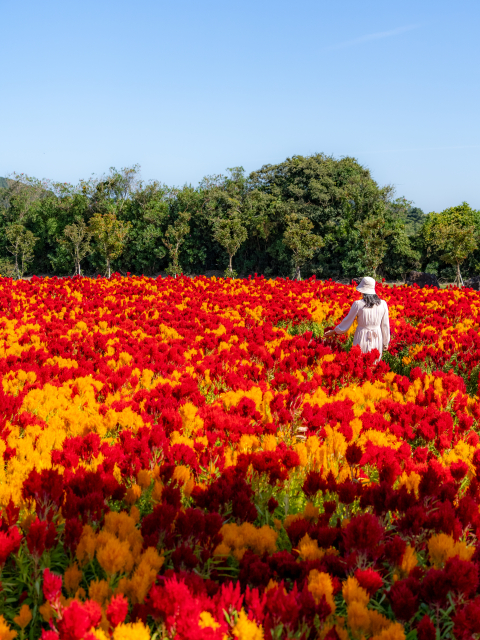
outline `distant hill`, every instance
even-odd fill
[[[6,178],[0,177],[0,188],[7,188],[8,186],[8,182]]]

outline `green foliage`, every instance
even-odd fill
[[[15,265],[10,261],[6,259],[2,258],[0,258],[0,276],[3,277],[14,278],[16,274],[15,273]]]
[[[301,217],[297,214],[289,214],[287,217],[287,226],[283,236],[285,245],[291,250],[295,276],[297,280],[301,280],[301,267],[313,258],[314,254],[324,246],[324,242],[321,237],[312,233],[313,224],[310,220]]]
[[[76,222],[66,226],[63,232],[63,237],[59,238],[58,242],[71,256],[75,265],[75,275],[81,275],[81,261],[92,251],[90,243],[91,233],[87,226],[82,218],[78,217]]]
[[[362,221],[355,224],[364,247],[364,260],[366,267],[366,274],[375,278],[377,275],[377,270],[380,265],[387,250],[387,244],[386,239],[392,234],[392,230],[387,227],[385,217],[380,214],[367,217]]]
[[[414,235],[419,232],[425,222],[426,218],[425,214],[420,208],[416,207],[410,207],[406,214],[405,218],[407,234]]]
[[[94,239],[102,256],[105,260],[107,277],[111,276],[111,261],[119,257],[123,252],[130,227],[130,223],[118,220],[111,204],[112,209],[107,213],[95,213],[90,220],[89,232]]]
[[[235,277],[236,273],[233,271],[232,262],[233,257],[236,253],[242,244],[247,238],[247,231],[238,213],[234,213],[224,218],[215,218],[213,222],[213,237],[221,246],[225,248],[229,258],[229,265],[225,272],[225,277]]]
[[[423,234],[430,251],[435,250],[439,253],[441,260],[456,267],[456,281],[459,287],[462,284],[460,266],[478,247],[478,242],[480,222],[480,213],[471,209],[464,201],[461,205],[447,209],[440,213],[430,213],[423,229]]]
[[[186,211],[184,212],[180,212],[173,224],[168,226],[163,242],[169,251],[171,262],[167,269],[167,273],[176,277],[178,275],[182,273],[182,270],[179,261],[179,256],[180,248],[184,241],[185,236],[189,233],[190,229],[189,222],[192,215]]]
[[[22,278],[25,273],[28,263],[32,261],[33,257],[33,249],[37,240],[33,233],[20,223],[13,223],[6,227],[5,232],[6,238],[8,242],[7,251],[13,255],[15,262],[14,268],[15,270],[15,278]]]
[[[227,268],[226,275],[259,273],[268,277],[291,275],[293,265],[295,277],[357,278],[369,272],[390,279],[403,279],[411,269],[431,270],[447,278],[454,278],[456,266],[446,261],[447,251],[427,240],[430,217],[404,198],[394,198],[392,186],[379,187],[366,168],[350,157],[338,159],[322,154],[294,156],[277,165],[266,165],[247,176],[241,166],[227,170],[226,175],[206,176],[198,186],[169,187],[156,181],[145,182],[140,179],[138,166],[109,170],[106,174],[81,181],[76,185],[40,180],[17,174],[0,182],[0,260],[13,261],[6,229],[13,224],[20,224],[37,239],[25,263],[33,273],[63,275],[79,272],[94,274],[104,270],[110,273],[112,259],[119,271],[154,275],[164,271],[192,274]],[[78,261],[71,236],[79,220],[92,232],[91,220],[110,214],[129,232],[120,242],[121,250],[106,254],[105,244],[98,236],[84,246],[85,254]],[[480,271],[480,247],[469,253],[461,267],[472,274]],[[463,238],[450,234],[452,242],[459,243]],[[189,229],[185,234],[183,216]],[[480,225],[475,217],[475,230]]]

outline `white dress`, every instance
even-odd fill
[[[354,302],[349,312],[339,325],[335,327],[334,332],[341,334],[347,332],[357,316],[358,324],[354,336],[353,345],[359,345],[364,354],[374,349],[378,350],[381,358],[384,345],[387,347],[390,341],[390,329],[388,307],[386,302],[382,299],[379,305],[375,305],[371,308],[366,308],[364,300],[359,300]]]

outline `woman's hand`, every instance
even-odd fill
[[[324,332],[324,337],[327,338],[331,337],[331,336],[335,335],[335,333],[334,329],[329,329]]]

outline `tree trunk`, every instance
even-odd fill
[[[296,280],[300,281],[301,279],[301,270],[299,265],[296,265],[296,274],[295,276]]]
[[[462,287],[462,283],[460,269],[460,263],[458,263],[456,265],[457,271],[457,275],[456,279],[457,281],[457,285],[460,289]]]
[[[229,254],[229,269],[231,273],[233,271],[232,264],[233,254]]]
[[[110,278],[111,274],[110,259],[108,255],[107,255],[106,259],[107,267],[107,277]]]

